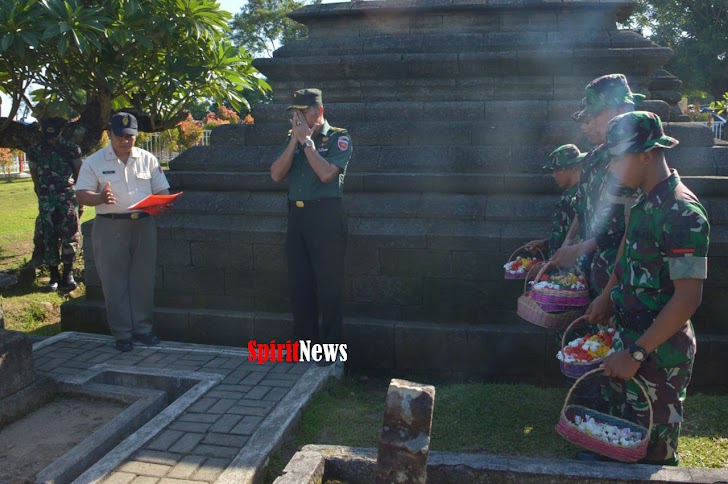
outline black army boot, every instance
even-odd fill
[[[74,279],[73,274],[73,268],[72,264],[64,264],[63,274],[61,284],[64,289],[70,290],[74,290],[77,286],[77,284]]]
[[[44,289],[49,292],[57,291],[59,285],[60,279],[60,274],[58,268],[54,266],[50,266],[50,278],[49,282]]]

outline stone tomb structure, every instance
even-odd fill
[[[172,161],[168,176],[174,190],[185,190],[173,214],[159,218],[159,254],[156,293],[158,332],[163,339],[243,346],[251,339],[285,341],[291,334],[284,242],[286,226],[286,186],[272,183],[268,169],[283,144],[289,124],[285,109],[294,90],[306,87],[323,88],[326,116],[333,125],[349,128],[355,148],[345,182],[349,227],[345,312],[350,364],[359,368],[458,373],[503,379],[539,380],[560,378],[554,357],[559,345],[553,334],[520,320],[515,314],[516,300],[523,288],[518,282],[503,280],[502,266],[514,248],[533,238],[544,236],[558,192],[552,179],[540,170],[549,152],[561,143],[576,142],[584,151],[589,147],[570,115],[579,108],[584,86],[596,76],[614,72],[626,73],[635,92],[649,94],[650,79],[671,55],[671,50],[655,45],[634,31],[618,30],[617,23],[633,5],[632,1],[460,0],[386,0],[306,6],[290,16],[310,28],[308,38],[282,46],[271,58],[254,61],[273,87],[273,102],[254,108],[255,125],[222,126],[213,131],[210,146],[190,149]],[[694,385],[720,383],[728,352],[728,311],[726,257],[728,146],[716,145],[707,126],[671,121],[666,131],[681,142],[668,158],[708,208],[712,224],[710,271],[701,308],[694,321],[701,340]],[[63,328],[105,331],[102,293],[92,260],[89,224],[85,225],[87,302],[63,305]],[[661,93],[644,105],[668,120],[680,121]],[[665,91],[680,85],[660,74]]]

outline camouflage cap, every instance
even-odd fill
[[[645,95],[631,92],[627,79],[623,74],[609,74],[595,79],[588,84],[585,89],[585,96],[582,100],[582,110],[572,114],[572,118],[576,121],[581,122],[587,118],[598,114],[603,110],[609,107],[616,107],[627,104],[633,105],[641,102],[645,99]]]
[[[649,151],[657,147],[664,148],[672,148],[678,144],[678,140],[665,135],[663,129],[660,117],[654,113],[643,111],[636,111],[618,115],[610,121],[607,130],[607,139],[606,146],[611,156],[620,156],[626,153],[641,153]]]
[[[559,147],[549,155],[549,162],[543,166],[543,170],[554,171],[563,170],[571,167],[581,162],[586,155],[586,153],[582,153],[576,145],[572,144],[567,144]]]
[[[288,110],[293,109],[304,110],[313,105],[316,104],[322,105],[322,91],[314,88],[305,89],[299,90],[293,93],[293,104],[287,107]]]
[[[48,117],[40,120],[41,128],[43,137],[50,139],[55,138],[59,136],[63,128],[67,123],[66,119],[58,117]]]

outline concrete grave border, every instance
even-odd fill
[[[224,472],[217,478],[216,483],[244,483],[253,482],[260,478],[260,472],[272,454],[282,443],[285,436],[297,421],[305,407],[315,393],[332,376],[339,378],[343,373],[343,367],[340,363],[325,367],[311,365],[266,418],[261,423],[247,444],[243,446]],[[100,482],[135,452],[171,423],[194,402],[224,379],[218,374],[114,365],[103,363],[71,377],[58,377],[57,381],[70,384],[80,384],[89,381],[106,371],[153,375],[177,378],[190,378],[202,380],[180,396],[160,413],[128,437],[72,482],[79,484]],[[244,349],[199,344],[181,343],[163,341],[160,345],[148,349],[159,350],[210,353],[247,359],[249,352]],[[43,340],[32,345],[35,351],[66,339],[72,339],[113,343],[113,337],[69,331]]]
[[[598,462],[581,462],[573,460],[546,459],[525,457],[451,453],[447,452],[430,452],[428,463],[428,482],[472,482],[488,474],[500,482],[531,482],[572,483],[627,482],[690,483],[713,483],[728,482],[728,469],[709,469]],[[334,478],[346,478],[350,483],[373,482],[375,473],[377,450],[372,449],[322,445],[306,445],[293,456],[283,471],[283,475],[275,480],[273,484],[303,484],[320,482],[326,472]],[[448,468],[462,474],[451,481],[441,478],[441,472],[447,472]]]

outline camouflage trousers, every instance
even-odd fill
[[[42,240],[42,250],[45,263],[52,267],[56,267],[61,263],[70,265],[74,263],[78,249],[78,236],[79,230],[78,205],[75,196],[52,194],[51,196],[39,196],[39,211],[40,229]]]
[[[613,248],[603,249],[599,248],[594,254],[591,263],[589,275],[590,291],[590,297],[594,298],[602,293],[608,282],[615,264],[617,251],[619,249]]]
[[[692,373],[696,344],[692,326],[689,320],[680,331],[654,351],[638,370],[636,378],[647,393],[652,407],[653,417],[653,425],[644,462],[665,465],[677,465],[679,461],[678,444],[683,416],[683,404]],[[626,382],[616,379],[609,379],[609,387],[603,387],[603,391],[610,404],[612,414],[616,415],[639,424],[645,428],[649,426],[650,409],[642,391],[634,379]],[[619,339],[615,339],[614,348],[618,350],[627,347],[640,337],[641,332],[623,328],[617,320]]]

